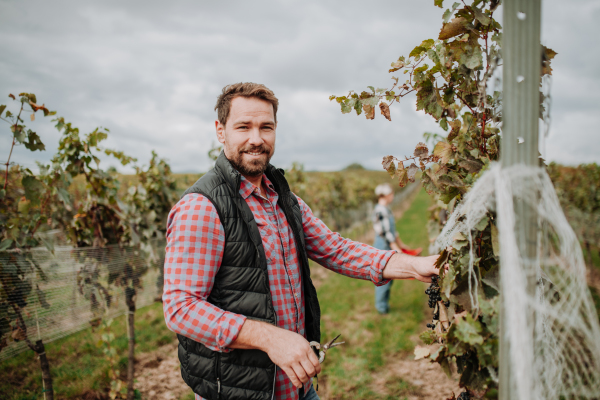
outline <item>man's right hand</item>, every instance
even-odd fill
[[[241,329],[237,338],[229,347],[236,349],[258,349],[266,352],[271,360],[286,373],[294,385],[299,388],[313,377],[321,372],[321,366],[316,355],[306,339],[302,336],[296,333],[262,322],[246,319]]]

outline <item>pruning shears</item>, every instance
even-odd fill
[[[319,363],[323,363],[327,351],[332,348],[336,346],[338,346],[345,343],[345,342],[334,343],[341,335],[342,334],[338,334],[336,337],[329,342],[321,346],[318,342],[312,341],[308,344],[312,347],[316,348],[319,352]]]

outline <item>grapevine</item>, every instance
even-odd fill
[[[490,91],[488,84],[501,63],[502,27],[493,17],[500,3],[496,0],[476,0],[471,2],[455,3],[445,11],[438,39],[425,39],[411,51],[408,57],[402,56],[391,64],[390,73],[402,72],[408,78],[404,81],[393,75],[391,88],[373,88],[361,92],[351,91],[346,96],[331,96],[340,106],[343,114],[355,111],[358,116],[364,112],[367,119],[374,119],[377,105],[384,118],[391,120],[390,104],[404,100],[409,93],[416,94],[416,110],[430,115],[447,134],[443,136],[426,134],[426,138],[436,140],[432,150],[424,143],[418,143],[413,153],[402,157],[388,155],[383,158],[382,166],[402,186],[414,182],[419,172],[424,189],[436,199],[432,209],[429,224],[430,238],[435,238],[444,226],[447,217],[461,201],[482,172],[499,157],[502,110],[502,93],[496,89]],[[499,279],[498,236],[494,213],[488,213],[472,232],[473,248],[467,238],[459,234],[454,237],[454,243],[439,256],[449,264],[449,269],[440,268],[440,278],[428,289],[429,305],[433,309],[434,319],[420,337],[427,344],[438,344],[438,350],[416,349],[417,358],[425,358],[438,363],[449,375],[455,367],[460,376],[459,385],[467,390],[460,397],[479,399],[493,394],[498,385],[498,319]],[[550,63],[557,53],[543,46],[544,57],[540,61],[542,76],[552,74]],[[443,0],[435,0],[435,6],[443,7]],[[468,291],[470,286],[479,288],[476,293]],[[471,260],[474,274],[468,273]]]

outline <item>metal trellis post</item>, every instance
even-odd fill
[[[540,30],[541,24],[541,0],[503,0],[503,7],[503,103],[503,120],[501,154],[502,168],[518,164],[529,166],[537,166],[539,162],[539,145],[538,138],[540,106],[539,86],[540,82],[541,62]],[[515,199],[515,230],[524,267],[530,269],[529,276],[528,290],[535,291],[535,276],[533,272],[537,254],[537,218],[534,211]],[[509,350],[511,345],[505,336],[506,326],[505,321],[507,310],[502,299],[500,314],[500,349],[499,400],[525,400],[517,397],[514,378],[511,374]]]

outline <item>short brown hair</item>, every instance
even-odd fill
[[[254,97],[268,102],[272,104],[276,124],[277,118],[278,100],[272,91],[262,84],[247,82],[241,82],[225,86],[218,98],[215,108],[218,114],[218,119],[221,124],[225,125],[229,115],[231,106],[232,99],[236,97]]]

